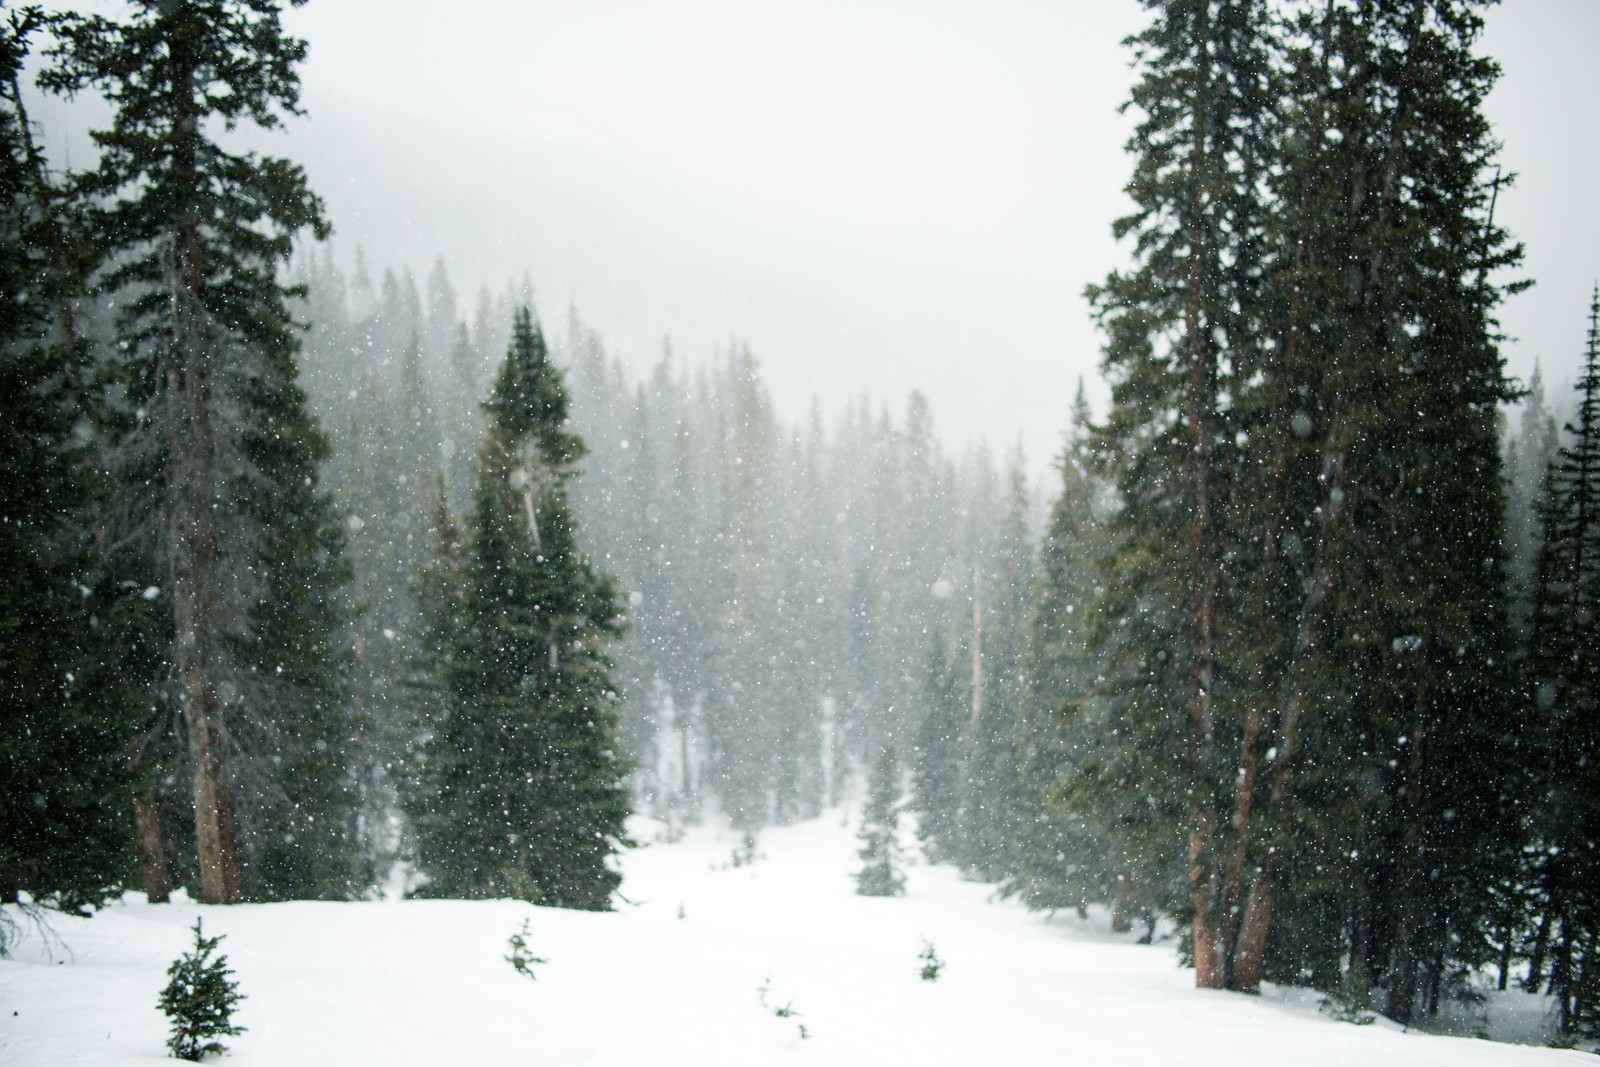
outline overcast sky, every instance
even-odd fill
[[[1110,221],[1124,209],[1129,123],[1116,112],[1132,81],[1120,40],[1146,20],[1135,0],[938,2],[706,0],[316,0],[285,19],[312,47],[302,75],[308,116],[271,148],[301,161],[331,210],[340,259],[348,265],[359,242],[373,267],[410,264],[420,281],[440,254],[469,304],[476,286],[529,276],[541,312],[559,328],[570,302],[633,367],[655,361],[668,335],[679,358],[696,363],[735,337],[757,354],[781,410],[798,417],[816,394],[830,412],[865,391],[899,414],[911,388],[926,391],[947,441],[958,447],[982,435],[1002,450],[1021,438],[1036,470],[1055,452],[1078,375],[1087,377],[1098,406],[1098,340],[1080,293],[1124,255],[1110,238]],[[1505,74],[1488,107],[1520,183],[1500,197],[1500,218],[1528,245],[1527,271],[1539,284],[1505,309],[1510,373],[1524,377],[1537,354],[1552,378],[1570,382],[1582,349],[1589,292],[1600,269],[1600,1],[1515,0],[1491,12],[1483,48],[1502,62]]]

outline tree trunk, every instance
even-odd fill
[[[1239,992],[1258,993],[1264,965],[1264,958],[1275,902],[1274,871],[1266,863],[1252,883],[1234,955],[1231,988]]]
[[[239,899],[234,803],[226,781],[224,743],[217,730],[215,702],[205,694],[190,693],[186,694],[186,719],[190,737],[190,749],[195,765],[193,790],[197,857],[201,881],[201,899],[203,903],[220,904],[236,903]]]
[[[193,794],[197,856],[203,903],[234,904],[239,900],[234,805],[225,773],[226,742],[214,675],[220,655],[219,567],[220,545],[217,449],[212,421],[209,348],[198,304],[201,285],[197,239],[190,239],[175,267],[173,364],[166,373],[168,413],[168,502],[175,646],[173,658],[194,772]]]
[[[1122,933],[1130,931],[1132,927],[1132,917],[1128,909],[1131,893],[1131,888],[1126,875],[1119,875],[1113,901],[1111,927],[1113,932]]]
[[[1411,1023],[1418,992],[1418,956],[1420,951],[1421,901],[1422,800],[1426,734],[1424,719],[1427,694],[1426,676],[1427,660],[1424,652],[1420,668],[1424,676],[1417,686],[1416,717],[1410,738],[1411,750],[1405,787],[1405,809],[1402,829],[1400,891],[1401,899],[1396,922],[1385,1015],[1404,1026]]]
[[[141,875],[148,902],[154,904],[169,903],[172,879],[166,862],[164,844],[160,829],[157,802],[153,789],[147,789],[142,797],[137,797],[134,802],[135,837],[140,860]]]
[[[1208,817],[1203,812],[1201,821],[1191,833],[1189,841],[1189,881],[1195,914],[1193,920],[1193,948],[1197,988],[1224,988],[1226,984],[1219,936],[1213,904],[1216,886],[1215,870],[1208,857],[1212,831]]]
[[[1542,911],[1540,922],[1529,958],[1528,972],[1523,984],[1524,991],[1531,993],[1538,993],[1544,981],[1544,968],[1551,930],[1552,908],[1547,905]]]
[[[1216,815],[1209,796],[1215,762],[1215,727],[1213,701],[1218,584],[1216,515],[1211,476],[1216,400],[1215,351],[1201,316],[1211,249],[1201,219],[1208,207],[1203,190],[1208,161],[1207,94],[1210,88],[1208,20],[1210,15],[1208,0],[1196,22],[1197,89],[1192,102],[1187,234],[1189,244],[1184,313],[1184,345],[1188,368],[1186,411],[1191,439],[1186,476],[1191,513],[1189,545],[1191,575],[1190,610],[1193,629],[1191,717],[1194,771],[1190,804],[1189,885],[1194,908],[1193,933],[1197,987],[1220,988],[1226,984],[1226,965],[1216,913],[1218,869],[1213,855]]]
[[[1232,973],[1236,967],[1241,922],[1245,911],[1245,870],[1247,863],[1246,845],[1253,811],[1254,795],[1260,760],[1259,744],[1262,716],[1258,705],[1252,704],[1246,719],[1232,822],[1238,839],[1230,856],[1223,892],[1224,920],[1223,932],[1225,951],[1230,961],[1230,988],[1239,989],[1238,978]]]

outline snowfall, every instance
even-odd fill
[[[1540,997],[1501,993],[1434,1025],[1465,1036],[1405,1031],[1381,1019],[1363,1027],[1333,1019],[1310,991],[1269,987],[1259,996],[1195,990],[1169,936],[1141,946],[1137,934],[1113,934],[1105,912],[1033,914],[947,867],[911,862],[905,897],[876,899],[854,895],[855,820],[837,811],[816,821],[763,832],[754,863],[734,866],[735,835],[703,826],[665,844],[660,824],[638,818],[633,832],[645,846],[624,854],[622,897],[613,913],[573,912],[506,901],[383,900],[206,907],[183,901],[152,907],[134,893],[87,919],[52,916],[48,933],[32,927],[0,967],[0,1063],[14,1066],[166,1063],[167,1021],[155,1005],[170,962],[191,947],[196,916],[221,944],[244,998],[222,1062],[244,1065],[730,1065],[957,1065],[1038,1063],[1204,1067],[1594,1063],[1585,1053],[1536,1047],[1545,1021]],[[532,980],[508,964],[509,940],[527,921]],[[930,942],[944,965],[935,981],[923,980],[921,955]]]

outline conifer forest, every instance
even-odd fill
[[[349,242],[300,162],[257,149],[267,132],[318,121],[300,97],[307,51],[278,0],[135,0],[81,7],[0,3],[0,956],[38,930],[131,898],[221,905],[392,899],[503,900],[604,913],[631,901],[624,856],[725,827],[734,866],[759,863],[770,833],[848,811],[860,863],[837,873],[853,893],[905,897],[907,864],[942,865],[1033,912],[1102,916],[1110,931],[1168,940],[1199,989],[1307,988],[1346,1016],[1420,1027],[1452,1005],[1504,992],[1540,1006],[1550,1043],[1600,1043],[1600,300],[1568,307],[1574,376],[1509,373],[1502,311],[1535,281],[1503,212],[1518,170],[1484,108],[1502,68],[1482,47],[1486,0],[1143,0],[1129,63],[1123,214],[1098,220],[1121,252],[1060,306],[1094,324],[1098,372],[1061,401],[1052,456],[951,439],[924,391],[797,404],[773,391],[757,340],[622,358],[581,303],[546,299],[538,248],[526,250],[526,276],[469,288],[435,248],[386,264]],[[1574,138],[1595,102],[1570,102]]]

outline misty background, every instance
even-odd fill
[[[544,317],[557,322],[573,303],[632,368],[649,366],[669,336],[679,357],[698,363],[736,337],[756,354],[782,414],[799,419],[816,395],[831,413],[864,391],[897,407],[913,387],[927,393],[943,437],[958,450],[981,435],[1001,449],[1023,440],[1030,465],[1040,470],[1058,448],[1078,375],[1102,410],[1098,338],[1081,291],[1124,259],[1108,223],[1126,210],[1129,56],[1120,44],[1146,17],[1132,0],[1079,6],[1039,2],[750,4],[719,0],[532,4],[471,0],[440,10],[420,0],[338,0],[287,11],[286,28],[311,43],[303,75],[306,118],[273,139],[273,150],[302,162],[334,221],[337,258],[348,267],[359,244],[371,265],[409,265],[420,277],[440,254],[463,293],[528,278]],[[1593,47],[1600,38],[1600,6],[1583,0],[1523,0],[1489,10],[1483,47],[1505,70],[1486,107],[1519,180],[1499,198],[1498,217],[1527,247],[1525,274],[1539,282],[1505,306],[1508,372],[1524,380],[1538,357],[1553,396],[1574,376],[1600,236],[1600,217],[1587,208],[1600,149],[1575,113],[1600,97]]]

